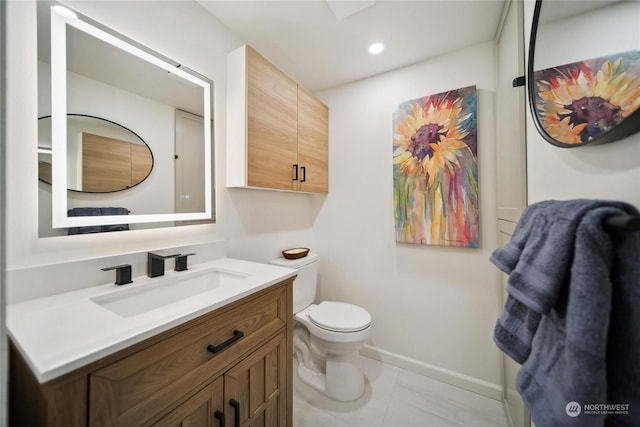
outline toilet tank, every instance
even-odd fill
[[[296,269],[297,271],[297,277],[294,282],[293,289],[293,312],[297,313],[312,304],[316,298],[318,270],[318,255],[314,253],[310,253],[305,257],[294,260],[280,258],[270,261],[270,264]]]

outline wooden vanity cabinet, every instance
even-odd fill
[[[222,408],[224,407],[224,397],[223,378],[219,378],[207,386],[162,418],[152,426],[156,427],[172,427],[195,426],[216,426],[212,421],[216,420],[220,426],[227,425],[222,423],[225,418]]]
[[[292,426],[292,278],[199,317],[50,382],[39,384],[14,348],[11,353],[10,410],[11,426],[184,426],[188,425],[219,426]]]
[[[230,414],[231,420],[238,418],[239,424],[229,421],[227,425],[274,426],[283,425],[287,415],[287,399],[282,385],[286,378],[284,374],[291,363],[285,360],[286,348],[286,335],[281,333],[244,360],[224,374],[225,413]]]
[[[286,382],[286,332],[281,333],[212,383],[155,423],[153,427],[202,426],[270,426],[291,425],[285,423],[287,416],[287,406],[286,389],[282,387]]]
[[[328,108],[320,101],[249,46],[243,46],[230,54],[228,58],[227,89],[227,186],[232,187],[245,187],[318,193],[328,193]]]

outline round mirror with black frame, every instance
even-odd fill
[[[530,108],[535,126],[542,137],[555,146],[569,148],[594,143],[606,143],[618,140],[640,131],[640,54],[637,35],[637,24],[640,20],[640,1],[592,1],[588,2],[536,0],[532,22],[527,69],[527,80]]]
[[[153,154],[149,146],[139,135],[128,128],[111,120],[84,114],[67,114],[68,144],[67,148],[68,190],[85,193],[109,193],[121,191],[134,187],[149,177],[153,168],[154,160]],[[51,116],[45,116],[38,119],[38,164],[39,180],[51,185]]]

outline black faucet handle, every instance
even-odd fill
[[[188,256],[196,255],[196,253],[190,253],[186,254],[181,254],[175,258],[175,266],[174,270],[177,271],[183,271],[188,270],[187,264],[187,260]]]
[[[151,278],[160,276],[164,275],[164,260],[167,259],[179,257],[181,253],[169,255],[165,255],[148,252],[147,255],[147,276]]]
[[[149,252],[148,255],[153,258],[165,260],[165,259],[169,259],[178,257],[182,255],[181,253],[173,254],[169,255],[165,255],[153,253]]]
[[[116,270],[116,279],[114,283],[118,286],[128,284],[133,282],[131,278],[132,274],[132,269],[130,264],[123,264],[120,265],[103,268],[100,270],[105,271]]]

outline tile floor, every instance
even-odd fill
[[[296,373],[297,361],[294,361],[294,382],[293,425],[297,427],[465,427],[507,427],[507,423],[501,402],[497,401],[367,357],[361,357],[366,378],[365,394],[358,400],[351,402],[338,402],[330,399],[300,381]]]

